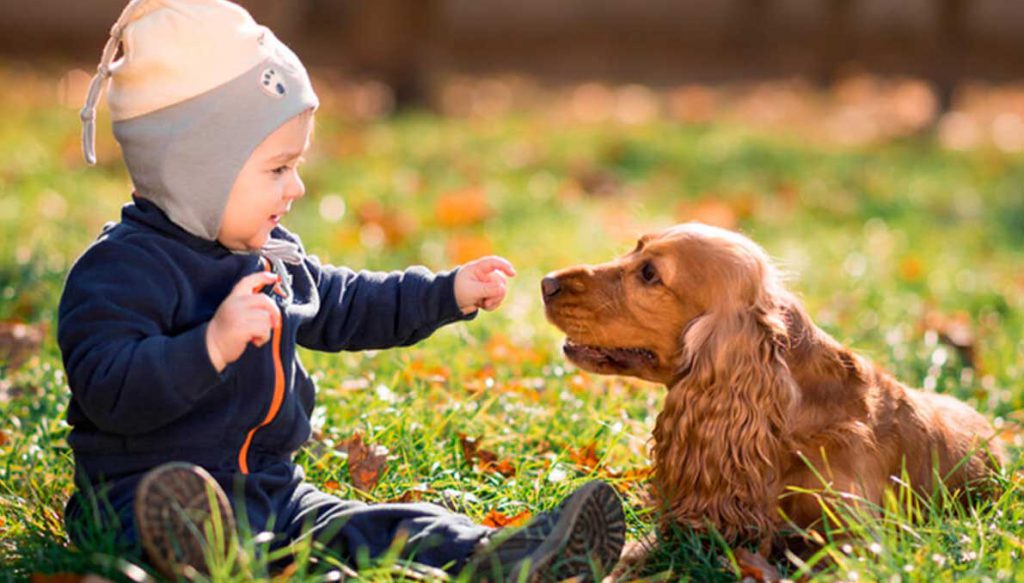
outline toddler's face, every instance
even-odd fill
[[[309,145],[313,116],[311,111],[292,118],[272,133],[258,145],[239,172],[229,196],[217,240],[229,249],[238,250],[255,250],[261,248],[268,240],[270,232],[290,209],[293,201],[303,196],[306,191],[298,173],[298,166]]]

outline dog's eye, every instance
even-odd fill
[[[658,283],[659,280],[657,271],[652,262],[645,262],[641,268],[640,273],[642,279],[645,283],[650,284]]]

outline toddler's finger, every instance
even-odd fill
[[[503,278],[497,281],[493,281],[489,283],[485,283],[481,285],[481,294],[483,298],[488,299],[499,296],[502,297],[505,295],[507,288],[507,284]]]
[[[267,271],[262,271],[250,274],[242,278],[237,282],[229,295],[232,296],[245,295],[249,295],[257,292],[265,286],[278,282],[278,277],[275,273]]]
[[[250,342],[258,347],[262,347],[271,338],[273,327],[271,316],[261,312],[261,313],[254,315],[248,320],[247,325]]]
[[[510,261],[498,256],[488,256],[477,260],[477,270],[485,273],[498,272],[502,272],[511,277],[516,276],[516,272]]]
[[[277,326],[280,322],[281,315],[279,309],[273,299],[263,294],[254,294],[248,298],[248,307],[264,312],[270,317],[272,325]]]
[[[499,271],[492,271],[482,275],[479,280],[486,283],[500,284],[503,285],[507,285],[507,277],[503,272]]]

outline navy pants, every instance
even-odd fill
[[[305,482],[302,467],[286,462],[278,462],[247,475],[210,472],[229,496],[239,518],[245,513],[251,533],[270,531],[276,535],[271,548],[278,548],[305,537],[313,537],[353,565],[364,555],[372,559],[390,548],[398,536],[406,539],[401,555],[419,563],[456,573],[461,569],[479,541],[490,533],[493,529],[474,524],[468,517],[453,513],[437,505],[425,503],[372,505],[342,499],[322,492]],[[65,518],[72,541],[81,546],[87,545],[88,522],[99,522],[104,529],[118,531],[118,542],[138,552],[140,547],[132,514],[135,487],[143,476],[134,475],[107,482],[98,488],[80,488],[68,502]]]

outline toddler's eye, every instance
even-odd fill
[[[284,165],[273,169],[271,172],[276,175],[281,175],[288,171],[289,169],[288,165]]]

